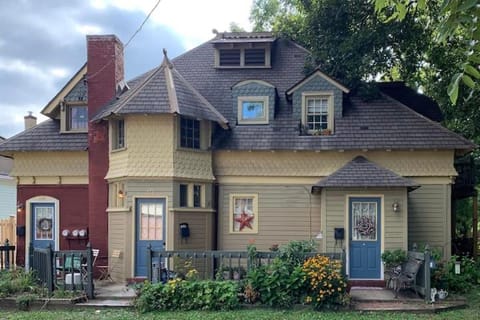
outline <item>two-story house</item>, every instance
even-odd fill
[[[160,66],[127,82],[123,78],[123,46],[115,36],[87,36],[87,62],[41,112],[51,119],[0,144],[0,152],[15,158],[13,174],[18,179],[18,198],[25,208],[18,216],[18,223],[26,226],[26,236],[18,239],[20,251],[30,242],[39,246],[51,243],[57,248],[79,247],[89,241],[104,252],[120,249],[123,256],[115,277],[119,279],[146,275],[145,249],[148,244],[158,249],[221,250],[243,250],[251,240],[261,249],[293,240],[316,239],[321,252],[347,250],[347,274],[352,279],[383,279],[380,254],[387,249],[406,248],[413,243],[430,244],[450,256],[451,226],[451,187],[457,174],[452,163],[456,155],[468,153],[476,146],[439,125],[439,107],[431,100],[398,83],[380,85],[381,95],[368,102],[318,69],[307,75],[303,71],[309,52],[293,42],[267,33],[218,33],[213,39],[169,61],[167,54]]]

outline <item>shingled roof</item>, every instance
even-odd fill
[[[406,187],[412,190],[419,187],[419,185],[409,179],[400,176],[395,173],[372,162],[371,162],[362,156],[357,156],[357,157],[329,176],[321,180],[312,187],[312,189],[318,188],[333,187]]]
[[[59,120],[48,119],[35,126],[12,137],[0,144],[0,152],[27,151],[80,151],[87,150],[88,144],[87,137],[87,133],[80,133],[70,134],[60,133],[60,124]]]
[[[134,87],[128,90],[115,101],[100,111],[93,119],[94,121],[102,119],[114,114],[118,115],[133,114],[151,114],[174,113],[199,119],[209,120],[218,122],[222,126],[226,127],[228,122],[207,100],[192,87],[174,67],[167,57],[165,52],[165,57],[161,66],[135,82]]]

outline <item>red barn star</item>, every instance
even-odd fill
[[[234,219],[235,221],[240,223],[239,231],[242,231],[244,227],[247,227],[253,230],[251,223],[254,218],[254,216],[251,216],[244,212],[242,212],[240,216],[240,217]]]

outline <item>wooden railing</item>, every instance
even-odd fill
[[[30,261],[31,268],[35,271],[39,282],[48,289],[49,294],[52,294],[54,290],[58,289],[66,291],[84,291],[89,300],[94,298],[93,271],[93,256],[90,244],[88,244],[86,250],[79,250],[57,251],[52,250],[50,245],[46,248],[34,248],[32,244],[30,246]]]
[[[248,271],[254,265],[258,265],[269,264],[274,258],[278,256],[278,252],[256,252],[255,256],[252,260],[247,251],[155,251],[150,247],[147,248],[147,277],[150,282],[156,282],[165,281],[187,271],[189,267],[197,270],[199,278],[215,280],[220,274],[220,278],[223,278],[221,272],[226,270],[234,280],[239,280],[234,275],[235,270],[240,273]],[[345,256],[344,252],[334,253],[321,253],[314,252],[303,254],[304,258],[319,255],[327,256],[333,259],[342,260],[342,273],[345,274]],[[186,263],[188,267],[185,267]]]

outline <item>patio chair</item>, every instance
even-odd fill
[[[58,278],[63,279],[68,275],[70,274],[70,277],[74,277],[75,273],[80,275],[82,273],[81,258],[80,256],[74,255],[65,255],[63,259],[58,259],[56,269]]]
[[[111,276],[112,273],[115,269],[120,260],[121,252],[120,250],[116,249],[112,251],[109,261],[109,265],[105,265],[97,266],[97,267],[101,274],[98,280],[109,280],[113,282],[113,280]]]
[[[94,270],[97,258],[99,257],[99,254],[100,250],[98,249],[92,249],[92,254],[93,258],[92,263],[92,270]],[[88,264],[86,263],[82,263],[81,268],[82,266],[82,279],[84,279],[84,281],[87,277],[88,271]]]

